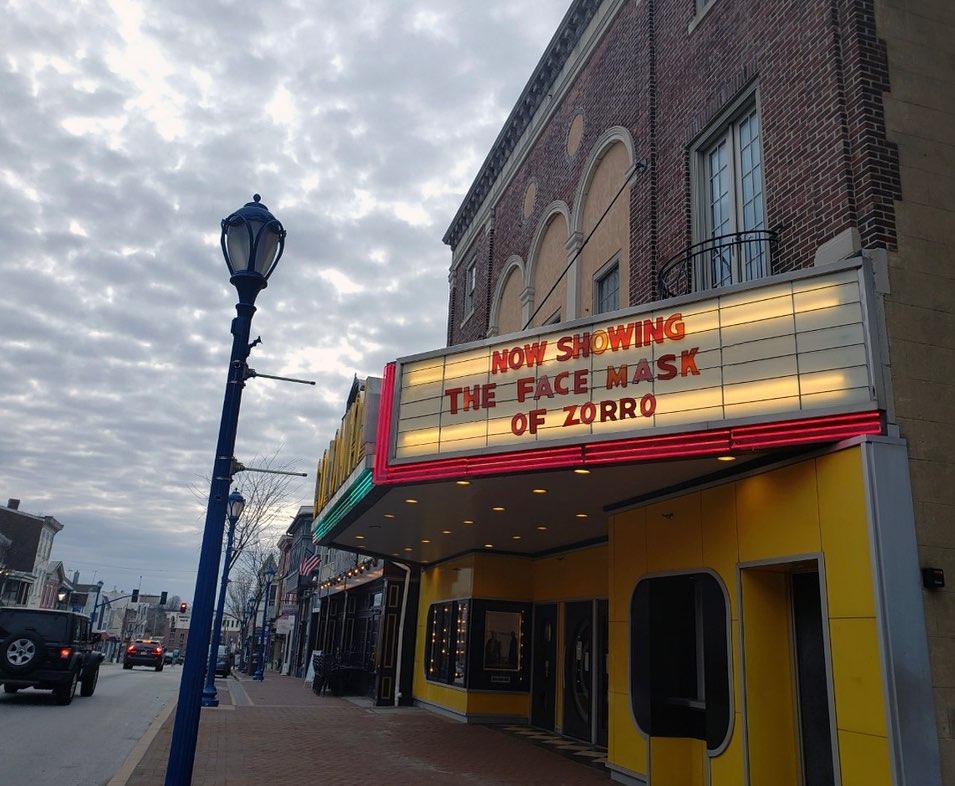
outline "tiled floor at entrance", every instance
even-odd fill
[[[587,757],[572,759],[557,745],[519,735],[515,730],[534,731],[524,727],[513,727],[515,731],[462,724],[419,708],[371,709],[340,698],[314,696],[300,680],[269,674],[264,683],[219,681],[230,686],[233,703],[225,710],[203,710],[193,784],[197,786],[278,782],[341,785],[359,782],[384,782],[392,786],[417,786],[421,784],[478,784],[558,784],[572,786],[609,783],[608,770],[583,763]],[[130,786],[162,785],[172,726],[170,716],[129,779]],[[576,746],[572,741],[557,737],[562,744]]]
[[[555,733],[523,725],[512,726],[490,726],[491,729],[495,729],[534,743],[559,753],[576,762],[593,766],[605,772],[607,750],[567,738]]]

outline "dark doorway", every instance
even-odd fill
[[[831,786],[835,784],[830,723],[828,682],[825,659],[825,649],[819,573],[814,571],[792,574],[792,602],[799,715],[802,747],[802,761],[805,786]]]
[[[609,676],[607,663],[609,648],[609,613],[607,600],[597,600],[596,668],[595,721],[594,743],[605,748],[608,744],[608,710]]]
[[[593,601],[569,602],[565,606],[564,690],[563,711],[563,733],[568,736],[590,742],[592,738],[593,704],[593,650],[594,644]]]
[[[531,722],[534,726],[553,731],[555,727],[557,648],[557,604],[547,604],[534,606],[533,625],[533,657]]]

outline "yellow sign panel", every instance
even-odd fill
[[[702,428],[747,418],[781,419],[814,411],[855,408],[876,403],[860,269],[854,268],[734,291],[646,313],[622,313],[559,330],[506,337],[497,342],[401,363],[397,380],[397,436],[392,450],[397,462],[490,449],[511,449],[563,440],[578,442],[607,437],[619,438],[681,427]]]

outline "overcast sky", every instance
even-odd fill
[[[285,255],[259,301],[252,335],[262,334],[251,364],[260,371],[316,379],[317,388],[254,380],[246,387],[236,452],[240,460],[284,446],[283,458],[310,474],[296,489],[290,510],[311,502],[315,464],[337,425],[353,373],[378,375],[387,360],[444,344],[450,252],[440,239],[570,0],[295,1],[259,3],[183,0],[141,2],[6,0],[0,41],[0,496],[21,498],[24,511],[55,515],[65,526],[55,541],[53,557],[112,586],[165,590],[191,599],[204,508],[188,490],[211,469],[225,376],[235,295],[219,250],[219,220],[257,193],[289,231]]]

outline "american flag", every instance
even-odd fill
[[[313,570],[317,569],[320,562],[320,558],[318,554],[314,554],[310,555],[306,554],[301,561],[298,574],[308,576]]]

